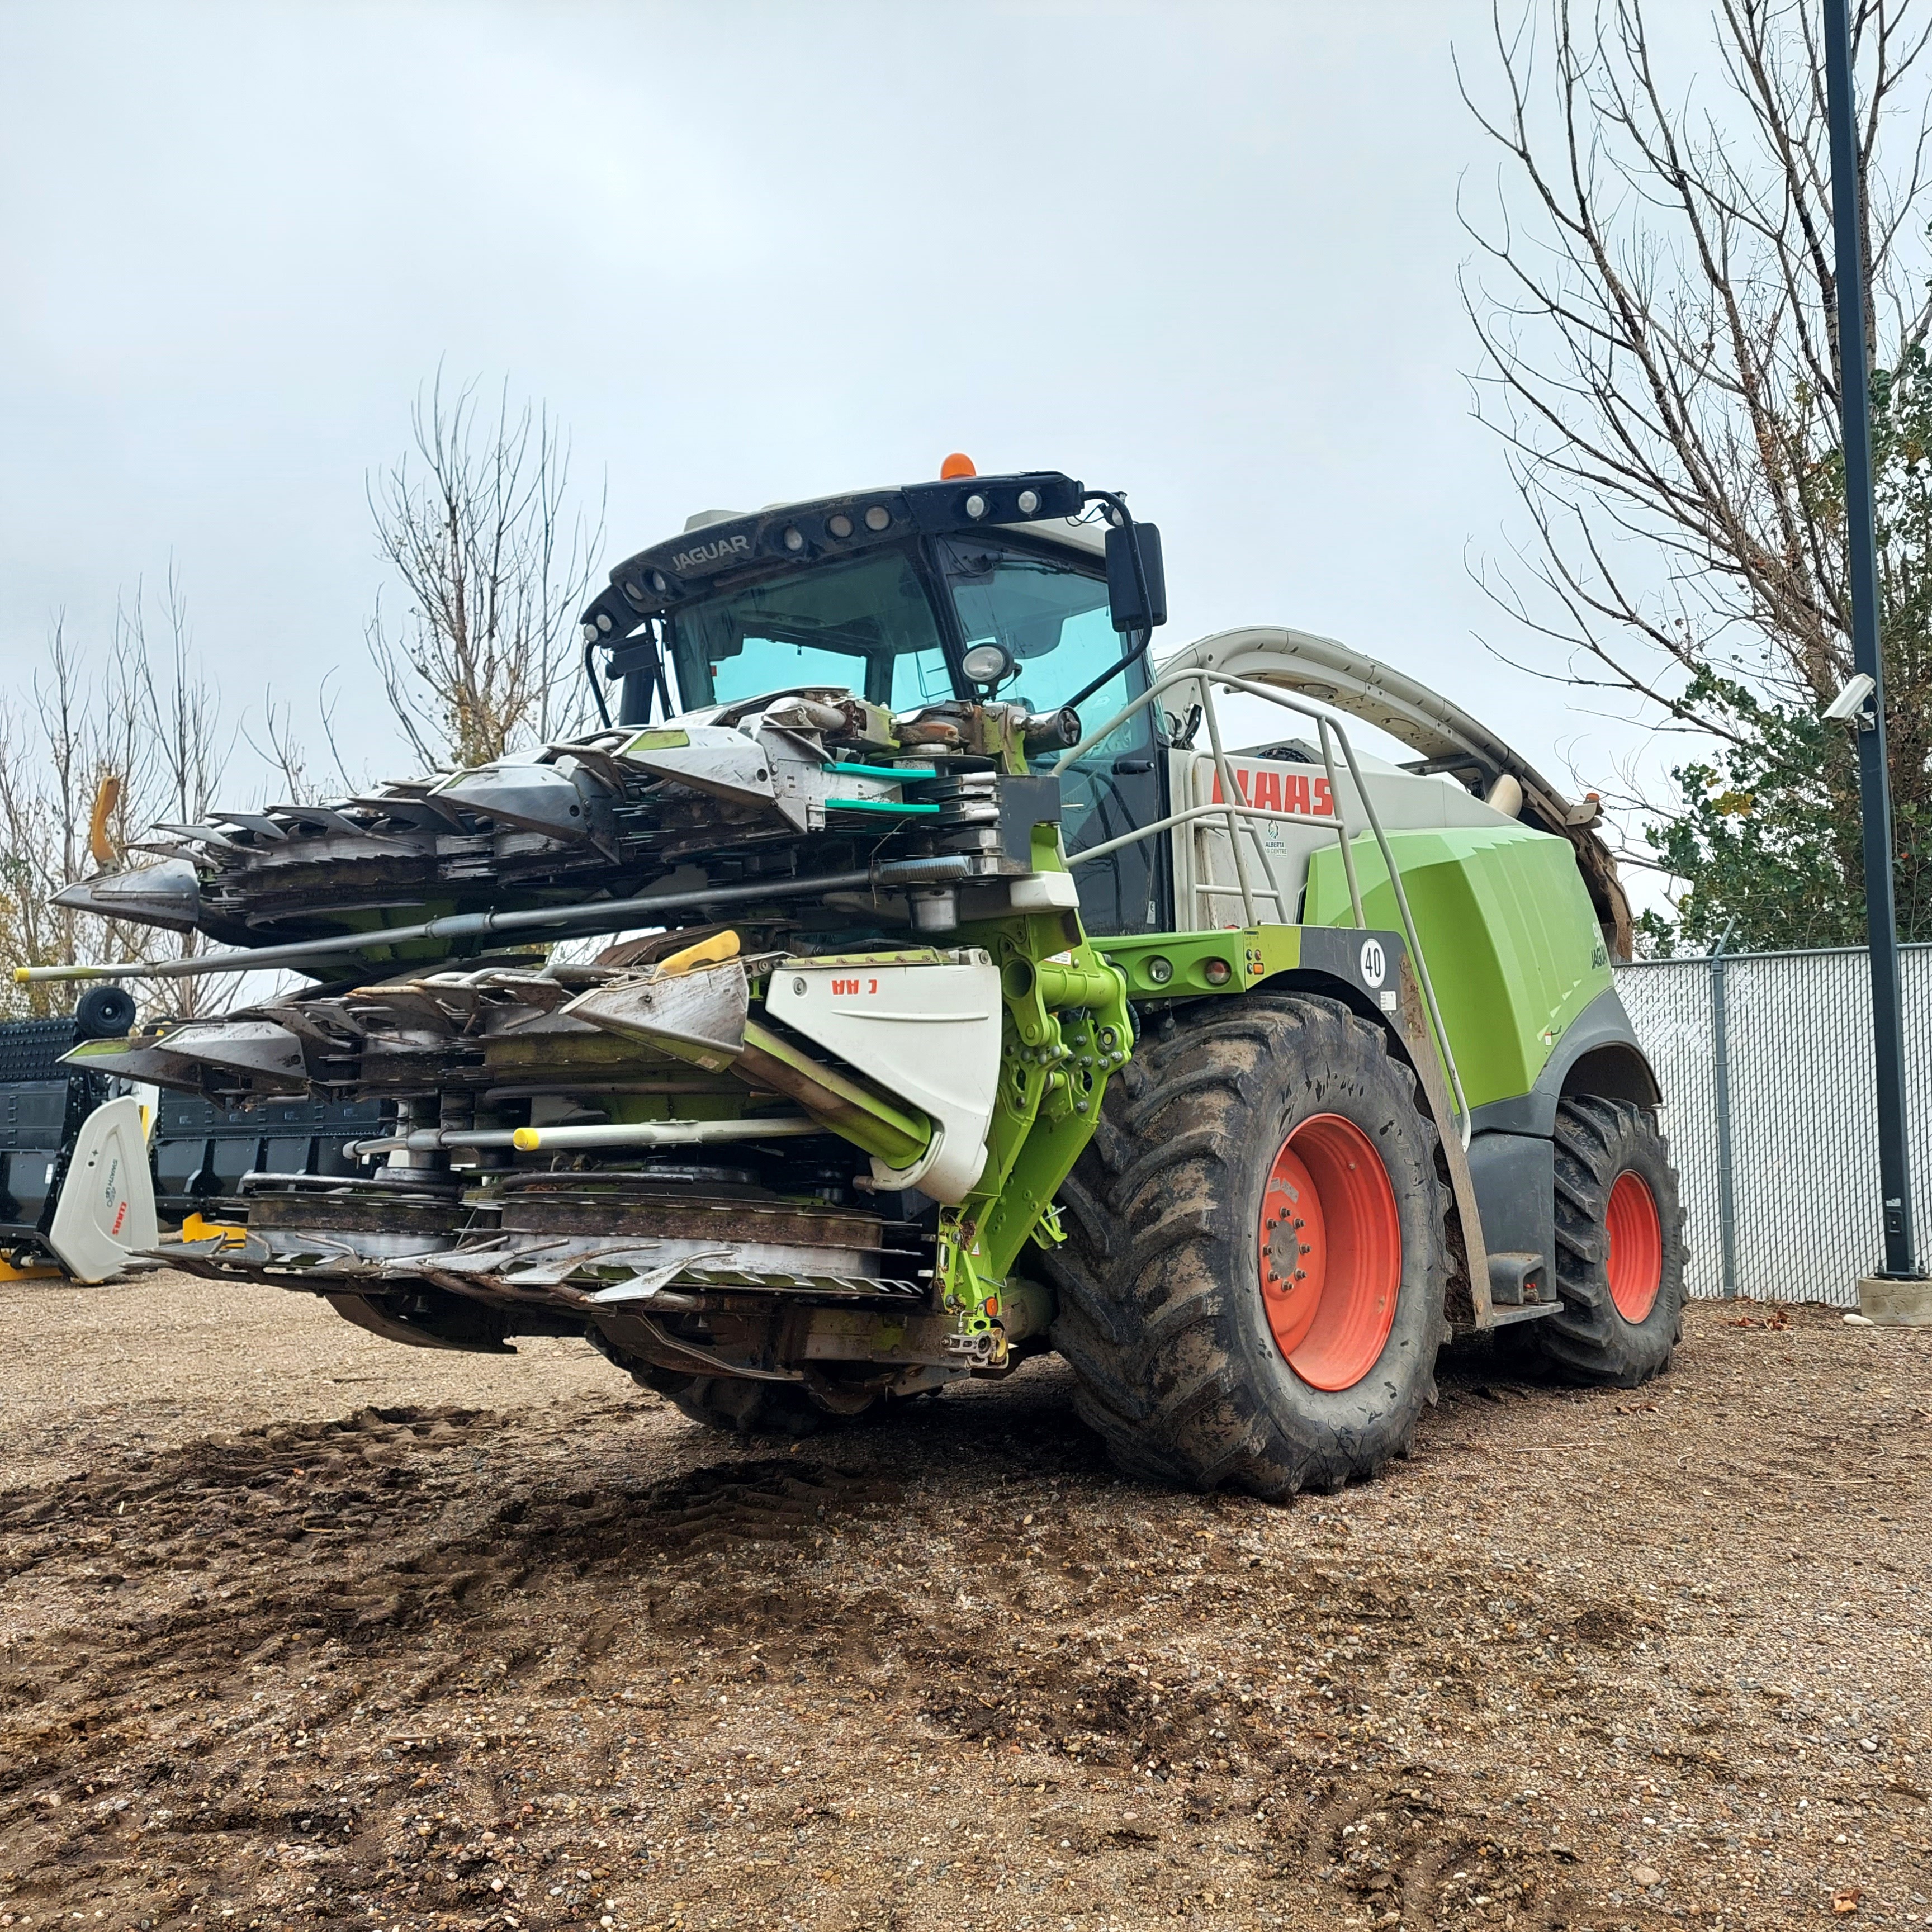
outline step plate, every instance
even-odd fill
[[[1512,1305],[1495,1304],[1490,1327],[1492,1329],[1538,1319],[1558,1312],[1563,1305],[1560,1300]]]

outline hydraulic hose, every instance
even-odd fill
[[[881,861],[866,869],[814,877],[703,888],[688,892],[510,912],[454,914],[416,924],[280,945],[172,959],[129,961],[109,964],[21,967],[14,971],[16,983],[134,978],[171,979],[290,966],[427,940],[466,943],[515,934],[546,940],[588,936],[658,923],[662,913],[813,896],[857,888],[877,890],[962,880],[968,875],[968,861],[962,856]]]

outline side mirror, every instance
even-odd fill
[[[1108,527],[1106,534],[1106,557],[1112,622],[1117,632],[1148,632],[1166,622],[1167,611],[1162,550],[1158,529],[1150,523],[1136,523]]]

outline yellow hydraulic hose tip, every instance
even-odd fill
[[[678,976],[700,966],[722,962],[738,956],[740,950],[740,938],[736,932],[727,930],[676,952],[658,963],[658,974],[659,977]]]
[[[541,1144],[540,1130],[530,1127],[515,1129],[512,1136],[513,1145],[517,1150],[527,1152],[538,1150]]]
[[[25,984],[29,982],[29,968],[22,966],[13,968],[12,978],[15,984]]]

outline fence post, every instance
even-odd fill
[[[1726,947],[1732,928],[1728,926],[1709,956],[1714,1054],[1714,1101],[1718,1143],[1718,1169],[1721,1294],[1726,1298],[1737,1298],[1736,1222],[1728,1048]]]

